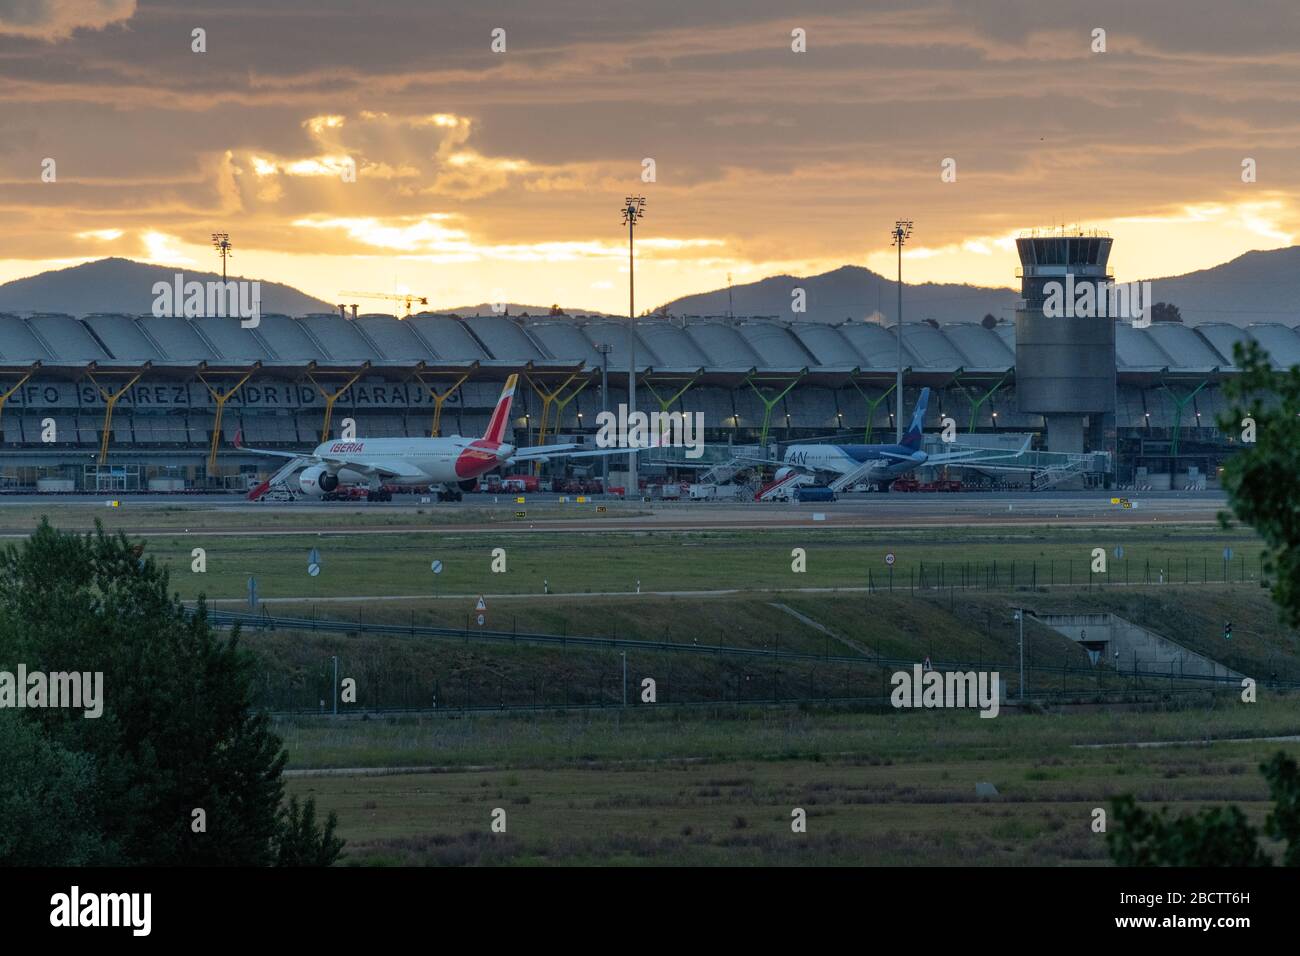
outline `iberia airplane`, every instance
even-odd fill
[[[242,450],[290,460],[278,472],[249,492],[249,500],[258,500],[273,486],[301,470],[297,481],[305,494],[318,498],[348,485],[364,485],[377,491],[384,484],[404,486],[444,486],[440,499],[459,500],[462,492],[472,490],[478,478],[501,466],[553,458],[628,454],[633,450],[625,447],[591,451],[576,443],[516,448],[504,440],[509,424],[509,414],[519,376],[512,374],[507,380],[482,438],[455,436],[432,438],[380,438],[328,441],[306,454],[243,447],[241,433],[237,433],[235,445]]]

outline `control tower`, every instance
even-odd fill
[[[1062,229],[1028,234],[1016,240],[1021,265],[1022,299],[1016,311],[1016,393],[1020,412],[1044,415],[1048,451],[1078,453],[1107,448],[1106,429],[1113,428],[1116,386],[1115,321],[1105,304],[1113,278],[1106,270],[1113,239],[1101,233]]]

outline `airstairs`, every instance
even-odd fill
[[[851,488],[858,483],[868,478],[870,473],[879,463],[874,460],[865,461],[855,469],[840,476],[831,481],[828,486],[833,492],[838,493],[847,488]]]
[[[305,458],[295,458],[289,460],[276,472],[269,478],[250,491],[248,495],[248,500],[256,501],[260,499],[272,490],[282,490],[293,496],[292,490],[288,485],[288,480],[296,471],[309,464],[310,460]]]
[[[772,481],[762,486],[755,495],[755,501],[768,501],[785,499],[790,497],[797,486],[815,483],[812,476],[795,471],[791,471],[780,478]]]

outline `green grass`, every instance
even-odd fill
[[[1122,713],[1006,716],[992,720],[949,712],[861,714],[779,711],[684,718],[674,714],[597,715],[563,718],[384,721],[365,725],[296,721],[281,725],[297,768],[315,761],[361,766],[407,758],[450,769],[435,773],[293,777],[289,789],[339,813],[352,864],[683,864],[1094,865],[1106,862],[1104,839],[1091,831],[1092,810],[1124,792],[1183,813],[1231,800],[1258,826],[1268,809],[1266,787],[1256,766],[1280,747],[1295,752],[1296,744],[1232,743],[1160,749],[1079,749],[1073,744],[1294,733],[1300,729],[1300,701],[1290,698],[1240,706],[1221,696],[1212,708]],[[496,807],[506,811],[507,833],[493,835],[488,825]],[[807,813],[807,833],[791,832],[791,811],[798,806]],[[975,783],[993,782],[999,797],[976,798]]]
[[[209,509],[204,507],[137,503],[131,496],[118,497],[119,507],[110,507],[111,493],[104,493],[104,502],[93,504],[52,499],[48,504],[7,504],[0,498],[0,530],[10,533],[33,530],[45,515],[63,530],[92,530],[98,520],[108,531],[149,532],[172,530],[180,532],[220,531],[253,526],[266,530],[311,532],[357,528],[392,528],[500,523],[504,525],[516,523],[514,511],[523,507],[530,522],[582,517],[597,521],[612,517],[629,517],[646,514],[633,503],[616,501],[602,502],[607,511],[597,512],[595,503],[540,503],[515,505],[513,496],[501,495],[496,503],[486,500],[468,507],[458,505],[418,504],[420,496],[412,496],[403,508],[334,502],[324,506],[287,509],[268,504],[245,502],[238,495],[223,495]]]
[[[890,711],[884,714],[798,708],[697,711],[640,708],[562,715],[546,712],[521,716],[433,717],[388,717],[365,721],[306,717],[279,719],[276,724],[291,754],[290,768],[465,766],[482,764],[518,768],[551,769],[567,765],[605,765],[627,761],[816,759],[864,753],[879,759],[910,759],[943,767],[953,760],[1003,760],[1011,758],[1059,756],[1075,745],[1236,737],[1300,734],[1300,696],[1265,694],[1256,705],[1241,704],[1236,694],[1202,698],[1198,706],[1078,709],[1034,717],[1007,713],[994,719],[979,718],[974,712]],[[1164,750],[1125,750],[1137,764]]]
[[[664,703],[804,694],[808,687],[837,696],[846,673],[851,691],[876,694],[880,668],[638,650],[627,655],[633,707],[621,710],[621,652],[435,639],[258,631],[243,638],[258,656],[261,694],[310,706],[330,692],[330,656],[340,657],[340,676],[356,678],[361,707],[397,697],[423,707],[436,690],[442,713],[421,718],[277,719],[295,770],[403,768],[417,772],[291,777],[289,789],[339,813],[349,862],[367,864],[1100,864],[1107,860],[1102,837],[1091,832],[1092,810],[1123,792],[1185,812],[1233,800],[1258,824],[1267,810],[1258,764],[1279,747],[1296,753],[1295,743],[1221,743],[1162,749],[1083,749],[1084,744],[1300,734],[1300,697],[1261,691],[1259,704],[1204,691],[1156,704],[1089,706],[980,719],[974,712],[871,712],[810,706],[654,708],[635,699],[640,678],[654,676]],[[326,515],[272,511],[155,513],[149,520],[178,533],[148,538],[147,555],[168,565],[178,593],[243,600],[248,575],[257,576],[261,597],[300,598],[272,612],[463,626],[472,601],[437,595],[492,593],[488,628],[736,645],[789,650],[992,662],[1012,682],[1017,639],[1009,608],[1022,602],[1045,612],[1112,610],[1241,670],[1280,667],[1294,677],[1297,644],[1256,584],[1215,584],[1226,545],[1256,574],[1259,543],[1249,532],[1185,525],[1084,528],[706,532],[517,533],[503,510],[501,533],[355,534],[348,527],[445,522],[451,513],[339,511]],[[1079,668],[1055,680],[1084,702],[1100,679],[1071,641],[1031,621],[1025,630],[1028,662]],[[466,683],[472,703],[542,704],[531,714],[460,717],[450,713]],[[1097,546],[1110,553],[1123,543],[1127,559],[1109,562],[1108,587],[1089,590],[1083,569]],[[332,532],[221,538],[210,529],[252,521],[268,530],[328,527]],[[718,597],[599,594],[634,591],[638,578],[644,591],[738,590]],[[324,598],[408,594],[412,601],[350,604]],[[608,710],[554,712],[565,696],[574,703],[603,702]],[[832,639],[771,604],[782,603],[833,631]],[[306,574],[307,552],[319,547],[325,568],[317,579]],[[934,584],[976,579],[991,590],[939,590]],[[788,589],[862,587],[871,571],[875,594]],[[789,570],[793,547],[808,549],[808,573]],[[190,572],[193,547],[207,549],[207,573]],[[489,571],[495,547],[507,549],[508,573]],[[490,813],[506,809],[508,833],[490,833]],[[808,833],[791,833],[790,811],[807,811]],[[1138,587],[1148,562],[1169,583]],[[895,552],[894,593],[887,593],[886,550]],[[1221,643],[1222,618],[1235,620],[1233,647]],[[998,798],[976,799],[979,782],[994,783]],[[540,598],[544,578],[560,596]]]
[[[687,648],[718,645],[862,660],[858,663],[631,648],[544,645],[477,639],[478,628],[454,602],[422,601],[409,605],[276,607],[285,614],[320,611],[336,620],[448,626],[457,632],[442,637],[245,629],[245,643],[260,657],[259,703],[273,710],[313,710],[332,694],[332,657],[339,657],[341,676],[357,680],[358,700],[343,710],[446,707],[546,708],[573,705],[618,706],[622,699],[622,655],[626,653],[630,695],[635,699],[645,677],[655,680],[660,703],[886,697],[894,665],[874,666],[872,659],[949,662],[998,671],[1010,694],[1018,694],[1019,642],[1008,594],[962,593],[955,595],[735,594],[701,598],[641,596],[582,599],[495,598],[490,604],[488,625],[506,632],[581,635],[666,643]],[[1225,593],[1214,589],[1168,587],[1140,593],[1109,590],[1087,603],[1084,610],[1112,610],[1155,629],[1234,669],[1262,678],[1299,679],[1294,633],[1280,625],[1266,595],[1258,588]],[[1024,631],[1030,692],[1093,700],[1099,692],[1135,689],[1108,668],[1093,668],[1081,646],[1031,617]],[[1219,636],[1225,600],[1230,600],[1240,636],[1227,643]],[[1149,679],[1141,689],[1149,694],[1185,690],[1189,686]],[[1059,609],[1071,606],[1059,598],[1030,595],[1028,603]],[[776,604],[800,611],[802,619],[785,614]],[[806,621],[818,622],[832,632],[829,636]]]
[[[1184,569],[1197,584],[1207,574],[1210,586],[1218,586],[1223,548],[1230,545],[1236,554],[1231,579],[1236,588],[1244,565],[1247,583],[1257,578],[1260,544],[1250,533],[1163,528],[1155,529],[1043,529],[1033,533],[964,529],[948,531],[665,531],[578,533],[460,533],[322,534],[222,537],[203,532],[149,539],[147,554],[171,568],[173,585],[186,600],[204,593],[211,599],[243,600],[250,575],[257,578],[261,598],[336,599],[357,596],[512,594],[632,592],[693,590],[874,587],[881,590],[947,586],[1002,589],[1034,586],[1073,593],[1093,587],[1143,583],[1150,563],[1152,587],[1163,567],[1167,585],[1182,582]],[[1110,560],[1106,575],[1088,573],[1093,547],[1111,550],[1122,537],[1127,555],[1123,561]],[[315,578],[307,575],[307,555],[312,548],[320,550],[323,571]],[[792,571],[792,549],[803,548],[807,555],[807,572]],[[206,572],[193,572],[192,549],[205,549]],[[492,572],[495,549],[505,549],[506,572]],[[892,578],[883,558],[888,551],[896,554]],[[434,559],[444,562],[441,575],[430,571]]]

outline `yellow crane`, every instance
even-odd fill
[[[410,315],[412,303],[428,306],[428,297],[410,293],[402,294],[347,292],[340,292],[340,296],[345,296],[393,301],[404,303],[405,315]],[[355,317],[356,306],[353,307]]]

